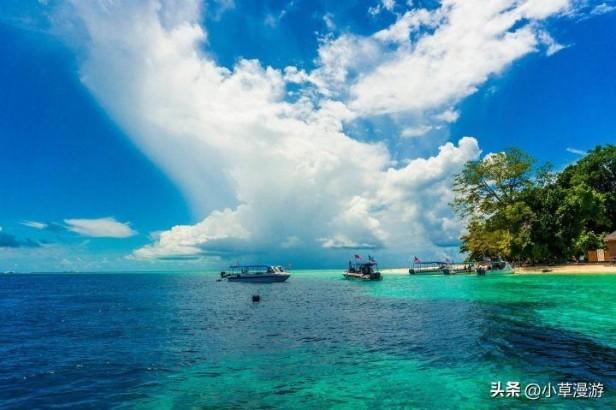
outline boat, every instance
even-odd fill
[[[464,274],[468,274],[474,272],[474,264],[470,263],[460,263],[448,262],[446,266],[442,269],[442,273],[447,275],[452,274],[457,274],[459,273]]]
[[[473,272],[473,264],[457,263],[450,260],[442,261],[421,261],[419,258],[415,257],[409,268],[409,274],[413,275],[420,274],[443,274],[447,275],[461,273],[469,273]]]
[[[495,261],[485,261],[476,263],[475,272],[478,274],[476,275],[485,276],[489,271],[490,275],[497,274],[513,274],[514,272],[513,268],[508,262],[500,260]]]
[[[291,276],[282,266],[266,265],[233,265],[229,267],[229,271],[224,271],[220,273],[221,279],[226,279],[230,282],[265,283],[284,282]]]
[[[413,275],[418,274],[437,274],[441,273],[445,274],[449,274],[450,272],[448,269],[449,264],[447,262],[439,261],[427,261],[423,262],[415,258],[414,262],[413,262],[409,268],[409,274]]]
[[[373,280],[382,280],[382,274],[378,270],[378,264],[371,257],[368,262],[357,262],[353,263],[349,261],[349,266],[343,275],[345,279]]]

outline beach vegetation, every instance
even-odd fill
[[[616,145],[597,146],[579,160],[556,173],[550,164],[536,166],[536,161],[528,154],[516,148],[489,155],[482,159],[468,162],[454,180],[455,198],[452,205],[457,214],[466,221],[466,229],[461,238],[461,251],[468,255],[469,259],[502,258],[517,262],[560,262],[580,259],[589,250],[605,247],[604,239],[606,234],[616,230]]]

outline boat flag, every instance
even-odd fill
[[[360,255],[356,254],[354,256],[356,260],[360,260],[362,259]]]
[[[416,255],[414,258],[414,262],[417,263],[421,263],[421,261]]]
[[[374,258],[373,257],[369,255],[368,258],[369,262],[376,262]]]

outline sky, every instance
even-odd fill
[[[616,1],[554,0],[330,1],[154,0],[126,1],[4,0],[0,10],[0,271],[89,271],[221,269],[232,262],[285,264],[300,268],[343,267],[353,254],[371,255],[385,266],[404,266],[410,257],[459,259],[459,238],[464,226],[450,210],[452,177],[469,161],[515,146],[561,170],[594,146],[616,141]]]

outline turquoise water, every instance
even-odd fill
[[[428,276],[388,275],[380,282],[342,281],[339,271],[296,271],[287,283],[267,285],[215,282],[215,274],[118,274],[18,275],[0,277],[0,408],[64,407],[69,408],[337,408],[344,409],[381,408],[616,408],[616,276],[513,275],[503,276]],[[496,381],[519,381],[523,383],[602,382],[606,391],[601,399],[540,398],[537,402],[522,398],[490,398],[490,384]],[[253,305],[250,295],[260,293],[262,301]]]

